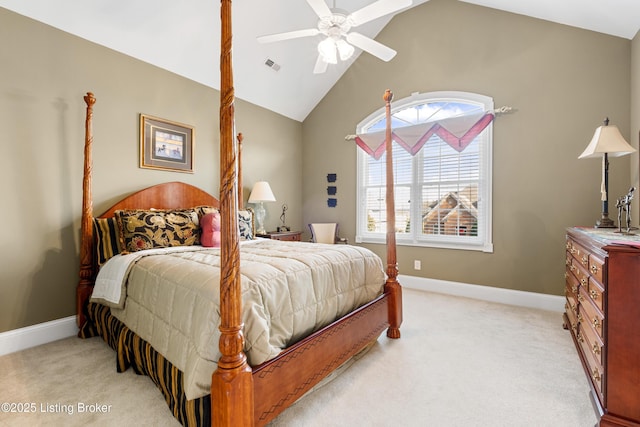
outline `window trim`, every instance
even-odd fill
[[[401,246],[412,246],[481,251],[489,253],[493,253],[492,216],[492,195],[493,155],[493,121],[483,131],[488,142],[482,146],[480,171],[482,183],[478,186],[479,196],[478,202],[485,211],[481,218],[482,225],[477,228],[484,231],[484,235],[471,238],[477,242],[467,241],[461,236],[430,235],[428,239],[413,237],[418,234],[405,235],[396,233],[396,243]],[[486,112],[494,109],[493,98],[480,94],[458,91],[437,91],[424,93],[414,93],[407,97],[392,103],[391,115],[401,110],[417,105],[426,103],[450,100],[456,100],[482,105]],[[358,148],[357,158],[356,199],[356,231],[355,242],[360,243],[385,243],[387,236],[383,233],[366,233],[366,222],[362,210],[365,205],[364,176],[365,169],[364,165],[369,155]],[[355,129],[357,134],[384,118],[386,108],[382,107],[372,113],[360,122]],[[414,209],[420,209],[419,204],[411,205],[412,213],[415,217]],[[419,173],[414,167],[414,174]]]

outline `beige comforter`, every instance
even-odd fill
[[[385,277],[381,259],[370,251],[357,246],[259,240],[241,246],[241,265],[245,350],[250,365],[257,365],[274,357],[283,349],[381,294]],[[112,308],[112,313],[132,330],[148,342],[184,373],[184,388],[188,400],[209,394],[211,377],[219,356],[219,286],[220,260],[218,248],[198,251],[144,256],[138,259],[129,271],[126,286],[126,299],[123,309]]]

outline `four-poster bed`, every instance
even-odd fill
[[[395,220],[391,144],[387,147],[387,253],[386,282],[383,275],[379,284],[381,291],[376,297],[318,330],[288,346],[274,357],[251,367],[245,350],[246,324],[249,315],[242,310],[246,301],[240,267],[241,240],[239,235],[238,214],[242,204],[239,147],[242,141],[242,135],[235,136],[233,78],[231,60],[231,0],[221,0],[222,33],[220,119],[220,200],[197,188],[183,183],[171,182],[144,189],[123,199],[101,215],[94,217],[91,190],[94,96],[90,92],[84,97],[87,105],[80,261],[80,279],[77,289],[77,319],[81,337],[100,335],[117,351],[118,370],[133,366],[136,372],[148,374],[163,393],[175,416],[185,425],[206,425],[245,426],[266,424],[345,362],[375,341],[386,328],[389,338],[399,338],[402,319],[402,298],[397,269],[395,241]],[[99,268],[96,253],[97,232],[94,226],[97,220],[108,221],[128,210],[175,210],[204,206],[219,210],[222,237],[219,253],[219,358],[210,381],[210,396],[186,401],[182,390],[176,391],[184,377],[182,372],[155,348],[112,314],[119,310],[94,302],[89,302]],[[386,91],[384,98],[388,119],[390,115],[391,91]],[[387,141],[391,141],[390,122],[387,118]],[[282,244],[322,246],[318,244],[278,242]],[[360,251],[365,249],[343,245],[332,245]]]

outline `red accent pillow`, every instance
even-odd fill
[[[213,213],[209,213],[203,216],[200,220],[201,230],[202,228],[201,242],[202,246],[207,247],[220,247],[221,236],[220,235],[220,215],[217,211]]]

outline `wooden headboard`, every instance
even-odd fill
[[[126,197],[114,205],[105,212],[99,216],[100,218],[113,217],[116,210],[133,209],[179,209],[190,208],[200,206],[211,206],[219,208],[219,203],[218,199],[206,192],[192,185],[181,182],[169,182],[152,186],[136,192]]]

